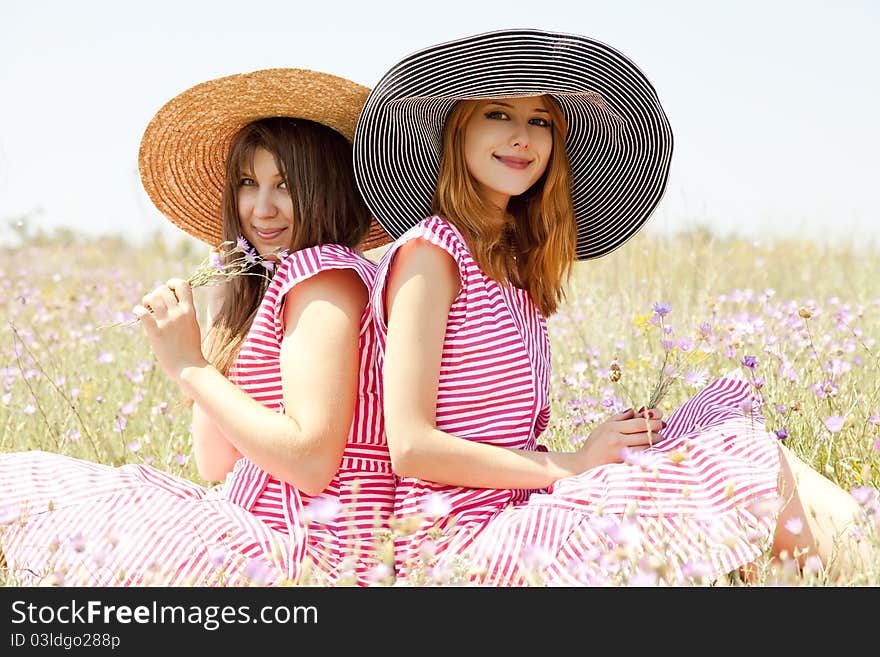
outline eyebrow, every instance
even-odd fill
[[[492,105],[501,106],[506,108],[513,109],[513,105],[500,101],[490,101],[487,105]],[[534,107],[531,111],[548,113],[550,112],[546,109],[538,107]]]

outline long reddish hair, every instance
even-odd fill
[[[571,177],[566,151],[564,147],[567,124],[560,108],[550,96],[542,96],[550,116],[553,144],[545,173],[523,194],[511,198],[506,211],[515,219],[511,226],[480,198],[476,183],[467,168],[464,152],[466,126],[479,105],[486,101],[466,100],[458,102],[449,115],[444,126],[438,179],[432,204],[432,211],[448,220],[462,232],[478,265],[488,277],[506,285],[516,282],[529,292],[531,298],[546,317],[555,313],[564,296],[564,285],[575,259],[576,227],[571,196]]]

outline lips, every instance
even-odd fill
[[[495,158],[501,163],[510,168],[520,170],[527,168],[531,164],[531,160],[524,158],[509,156],[504,156],[494,155]]]
[[[254,231],[259,238],[263,240],[272,240],[276,238],[287,229],[283,228],[270,230],[266,229],[261,229],[254,227]]]

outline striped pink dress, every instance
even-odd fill
[[[398,482],[394,510],[399,529],[395,547],[399,582],[413,584],[473,582],[490,585],[556,585],[671,584],[708,581],[756,559],[769,546],[775,526],[779,456],[775,442],[756,415],[743,411],[751,399],[748,382],[732,376],[716,380],[675,411],[659,444],[622,463],[602,466],[557,482],[548,491],[475,489],[404,477]],[[372,299],[380,345],[377,363],[381,374],[386,336],[384,294],[389,267],[399,246],[417,237],[445,249],[458,264],[462,288],[450,309],[438,383],[436,427],[459,438],[526,450],[546,449],[536,443],[549,418],[550,346],[544,317],[524,290],[503,286],[482,274],[460,233],[443,218],[431,216],[400,237],[381,258]]]
[[[15,582],[27,585],[49,581],[69,585],[251,585],[371,583],[382,578],[388,568],[379,557],[381,535],[387,536],[395,483],[386,446],[374,362],[377,340],[369,308],[361,319],[359,396],[346,448],[337,474],[322,494],[312,497],[273,477],[242,457],[222,484],[208,489],[145,465],[106,466],[39,451],[0,455],[0,544]],[[295,252],[279,265],[229,378],[265,406],[283,413],[280,361],[283,300],[296,284],[328,269],[353,269],[369,289],[373,283],[377,265],[359,254],[340,245],[322,245]]]

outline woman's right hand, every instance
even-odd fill
[[[613,416],[594,428],[581,448],[577,452],[584,471],[605,464],[623,462],[628,451],[642,451],[663,438],[659,433],[666,424],[662,421],[662,411],[656,409],[642,410],[638,416],[632,409]]]

